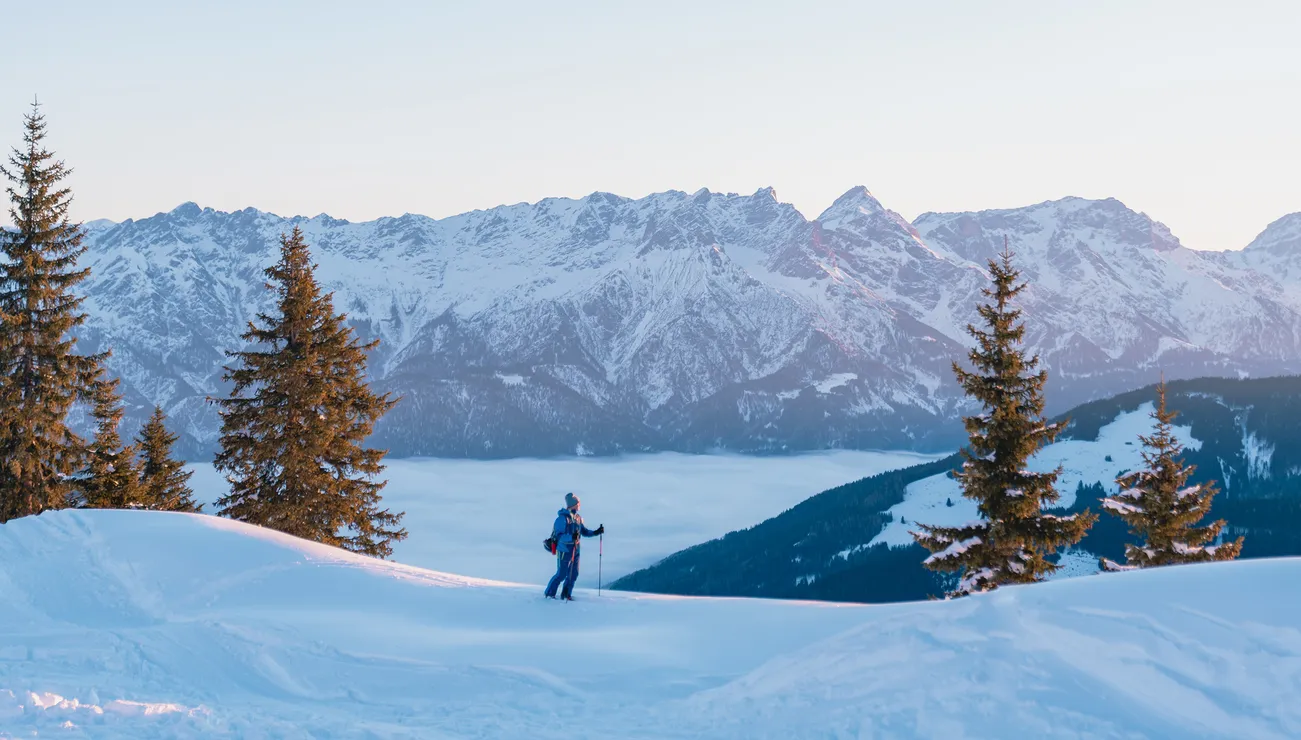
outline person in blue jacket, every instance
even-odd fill
[[[553,526],[553,535],[556,540],[557,570],[547,587],[545,594],[547,598],[556,598],[557,590],[563,580],[564,585],[559,598],[572,601],[572,591],[579,572],[580,552],[580,538],[598,536],[604,533],[603,524],[595,530],[587,530],[579,513],[580,501],[572,492],[565,495],[566,507],[560,510]]]

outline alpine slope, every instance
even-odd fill
[[[254,738],[1052,738],[1292,738],[1301,730],[1301,593],[1288,586],[1301,578],[1301,559],[1259,560],[1093,576],[1006,589],[961,600],[868,606],[808,602],[666,597],[578,590],[573,604],[543,600],[541,586],[479,580],[362,557],[213,516],[147,512],[65,510],[9,521],[0,531],[0,737],[81,738],[249,737]]]

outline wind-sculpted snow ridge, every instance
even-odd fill
[[[0,690],[0,726],[8,720],[17,725],[29,721],[33,727],[58,723],[60,730],[74,730],[80,727],[104,725],[111,722],[117,724],[117,729],[130,725],[128,718],[145,718],[138,724],[155,731],[161,726],[185,725],[187,720],[205,717],[210,713],[203,707],[187,707],[172,703],[151,703],[116,699],[101,705],[66,698],[57,694],[28,692],[23,696],[16,696],[12,690]]]
[[[1024,298],[1032,344],[1052,372],[1051,412],[1167,377],[1301,372],[1301,271],[1292,216],[1275,223],[1245,252],[1213,254],[1185,249],[1164,225],[1113,200],[1066,199],[1008,211],[922,215],[911,225],[862,188],[853,188],[812,221],[765,189],[750,195],[668,192],[633,200],[603,193],[494,208],[438,220],[412,215],[354,224],[325,216],[284,218],[252,209],[227,214],[190,203],[139,221],[95,222],[89,230],[88,348],[109,347],[135,421],[162,403],[183,435],[182,450],[193,460],[213,452],[219,424],[207,397],[222,394],[221,369],[248,321],[271,304],[261,271],[275,261],[277,235],[299,225],[313,248],[321,279],[363,337],[384,340],[370,365],[375,380],[404,399],[378,426],[378,441],[397,455],[492,457],[597,454],[645,450],[777,452],[834,447],[941,451],[959,443],[964,402],[949,368],[970,343],[965,331],[986,283],[984,264],[1007,239],[1032,286]]]
[[[59,511],[0,525],[0,734],[98,738],[287,737],[789,738],[796,737],[1288,738],[1300,734],[1301,594],[1285,585],[1301,577],[1301,560],[1283,559],[1176,567],[1010,588],[957,601],[868,606],[767,600],[682,598],[578,591],[575,604],[544,601],[539,587],[470,579],[369,559],[210,516],[127,511]]]

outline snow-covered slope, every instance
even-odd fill
[[[1124,412],[1100,430],[1095,440],[1062,439],[1039,450],[1030,460],[1028,468],[1036,472],[1061,471],[1057,488],[1062,494],[1055,508],[1070,509],[1075,503],[1075,493],[1080,485],[1101,484],[1108,495],[1119,491],[1115,481],[1121,473],[1141,468],[1143,448],[1137,438],[1152,433],[1154,404],[1148,403],[1133,411]],[[904,500],[889,509],[890,522],[862,548],[885,544],[891,547],[904,547],[915,544],[911,532],[921,523],[938,526],[957,526],[980,518],[976,502],[963,497],[960,486],[947,472],[918,480],[907,485]],[[1059,576],[1072,577],[1098,571],[1098,554],[1076,549],[1073,553],[1080,562],[1067,572],[1059,571]],[[1176,425],[1172,431],[1186,450],[1196,450],[1202,443],[1192,437],[1190,426]]]
[[[791,738],[800,737],[1287,738],[1300,734],[1301,594],[1282,585],[1301,577],[1301,562],[1291,559],[1170,568],[1008,589],[960,601],[868,606],[734,599],[691,599],[580,591],[574,604],[543,601],[537,587],[476,580],[367,559],[226,520],[194,515],[108,511],[62,511],[0,525],[0,735],[78,738],[285,737]]]
[[[1152,434],[1154,404],[1149,403],[1122,414],[1101,429],[1095,440],[1063,439],[1042,448],[1030,460],[1028,468],[1035,472],[1048,472],[1060,469],[1057,488],[1063,494],[1057,503],[1060,508],[1071,508],[1078,484],[1103,483],[1110,494],[1117,491],[1115,480],[1120,473],[1141,467],[1143,447],[1138,442],[1139,435]],[[912,545],[914,540],[907,532],[918,522],[942,526],[956,526],[964,522],[979,518],[975,502],[962,497],[958,482],[946,473],[925,478],[908,485],[905,500],[889,510],[894,520],[874,538],[870,544],[881,542],[895,546]],[[1175,425],[1172,432],[1186,450],[1194,450],[1201,446],[1187,426]]]
[[[89,347],[110,347],[135,419],[161,402],[184,433],[184,452],[195,458],[213,450],[218,422],[206,396],[221,394],[221,367],[249,319],[270,305],[261,270],[275,261],[276,235],[300,225],[312,245],[322,279],[363,336],[384,340],[371,365],[380,386],[405,398],[378,428],[378,439],[395,453],[482,457],[598,453],[650,449],[768,451],[830,447],[948,449],[959,440],[961,403],[949,366],[969,342],[964,331],[985,284],[984,262],[1007,237],[1033,286],[1025,300],[1033,344],[1053,372],[1049,400],[1055,410],[1148,383],[1162,369],[1168,376],[1268,374],[1301,369],[1301,269],[1278,269],[1284,236],[1243,254],[1206,254],[1183,248],[1164,226],[1113,201],[1069,199],[1018,209],[970,214],[925,214],[912,225],[856,187],[811,222],[767,188],[748,196],[670,191],[635,200],[604,194],[501,207],[438,220],[412,215],[354,224],[325,216],[284,218],[250,209],[227,214],[189,204],[139,221],[94,224],[90,230]]]
[[[908,534],[919,524],[956,525],[979,517],[974,503],[964,498],[950,473],[962,463],[958,455],[904,469],[886,472],[823,491],[787,511],[714,540],[693,545],[614,583],[620,589],[704,596],[738,596],[878,602],[920,599],[949,590],[944,581],[921,565],[927,554]],[[1207,378],[1169,383],[1168,406],[1179,414],[1175,429],[1184,447],[1182,458],[1196,468],[1191,481],[1216,485],[1221,491],[1208,518],[1226,520],[1225,538],[1245,537],[1243,558],[1301,555],[1301,441],[1296,421],[1301,411],[1301,376],[1254,379]],[[1058,512],[1100,511],[1100,499],[1117,491],[1116,477],[1142,465],[1140,434],[1151,434],[1155,388],[1148,387],[1078,406],[1059,420],[1069,421],[1062,435],[1031,457],[1029,468],[1044,472],[1060,467]],[[1121,520],[1103,514],[1081,543],[1063,555],[1062,578],[1097,572],[1099,555],[1120,561],[1133,536]]]

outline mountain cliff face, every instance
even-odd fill
[[[1281,219],[1241,253],[1204,253],[1183,248],[1164,226],[1115,202],[1068,199],[1019,209],[962,214],[925,214],[911,224],[856,187],[811,222],[767,188],[748,196],[670,191],[635,200],[604,194],[495,208],[438,220],[412,215],[354,224],[325,216],[284,218],[250,209],[228,214],[189,204],[139,221],[89,223],[88,346],[114,348],[111,369],[121,376],[133,419],[142,419],[156,402],[170,413],[187,457],[202,458],[215,448],[219,419],[205,397],[223,394],[222,367],[249,320],[272,306],[261,271],[276,260],[278,235],[298,225],[314,249],[319,278],[362,337],[383,340],[370,365],[377,385],[404,398],[377,428],[377,442],[398,455],[498,456],[606,453],[656,449],[768,452],[829,447],[950,448],[962,438],[957,418],[965,409],[949,368],[970,343],[964,331],[987,280],[982,265],[1007,239],[1032,286],[1025,298],[1030,337],[1053,375],[1048,395],[1054,411],[1168,376],[1273,374],[1301,368],[1301,215]]]

